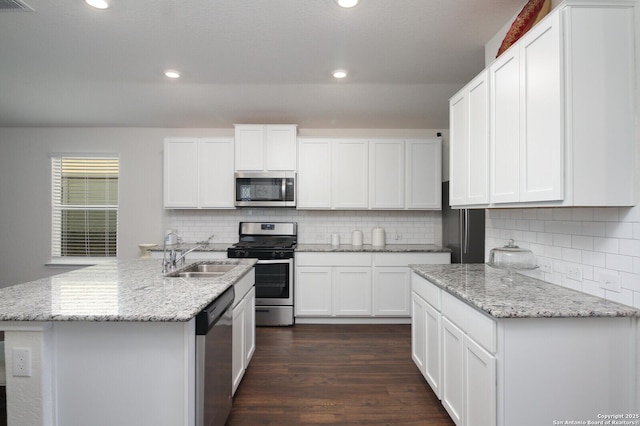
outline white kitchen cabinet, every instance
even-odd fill
[[[481,206],[489,203],[489,83],[486,69],[450,99],[450,195],[449,199],[452,206]]]
[[[461,329],[451,322],[446,317],[442,317],[441,321],[442,351],[442,404],[454,422],[458,426],[463,426],[464,414],[464,373],[463,368],[464,346],[463,347],[464,334]]]
[[[332,187],[332,207],[336,209],[367,209],[369,201],[368,197],[369,175],[369,160],[368,153],[369,145],[367,140],[359,139],[341,139],[335,141],[333,146],[331,175]],[[328,178],[325,173],[324,178]]]
[[[253,355],[255,351],[255,272],[253,271],[234,285],[235,297],[233,306],[232,347],[232,392],[235,393],[243,377]]]
[[[294,293],[295,303],[295,316],[331,316],[333,311],[333,272],[331,267],[323,266],[304,266],[296,265],[295,272],[295,289]],[[297,254],[295,258],[300,258]]]
[[[600,3],[572,1],[560,5],[489,66],[490,84],[490,207],[579,206],[630,206],[636,203],[636,188],[634,120],[634,2],[626,1]],[[454,123],[460,113],[454,110]]]
[[[420,139],[412,140],[390,139],[371,140],[357,139],[341,139],[337,140],[325,139],[299,138],[298,176],[298,209],[369,209],[378,210],[411,209],[436,210],[441,208],[441,139]]]
[[[495,357],[467,336],[465,335],[463,345],[463,366],[462,370],[464,373],[463,388],[465,393],[464,398],[465,403],[464,410],[466,420],[465,425],[492,426],[496,424],[496,384]]]
[[[198,169],[198,140],[191,138],[173,138],[164,140],[164,208],[198,208],[198,184],[199,180]]]
[[[491,145],[492,158],[491,199],[492,203],[563,200],[563,150],[561,96],[562,71],[560,57],[561,44],[559,14],[553,14],[523,36],[519,43],[496,60],[489,69],[491,77],[491,115],[493,126]]]
[[[325,322],[329,317],[334,322],[348,322],[356,317],[360,322],[367,318],[384,322],[404,322],[411,317],[411,275],[408,264],[427,264],[450,263],[450,253],[389,253],[347,252],[297,252],[295,262],[295,314],[297,323]]]
[[[410,283],[410,270],[406,267],[395,267],[375,266],[373,269],[373,314],[380,316],[407,316],[411,314],[410,296],[411,292]]]
[[[236,124],[235,129],[235,171],[296,171],[297,149],[296,139],[297,135],[297,125],[269,125],[247,124]]]
[[[338,316],[370,316],[372,313],[372,292],[371,267],[336,267],[333,272],[334,276],[333,283],[333,291],[334,297],[333,306],[333,315]]]
[[[441,316],[438,310],[428,302],[424,298],[431,296],[430,301],[435,303],[439,307],[438,303],[439,293],[430,288],[420,288],[417,285],[412,294],[412,358],[438,398],[441,399],[441,372],[442,368],[441,363]]]
[[[233,140],[225,138],[167,138],[164,142],[164,208],[234,208],[233,175],[233,167],[234,147]]]
[[[370,166],[369,164],[370,176],[369,188],[370,194],[370,207],[373,209],[403,209],[405,205],[405,148],[403,140],[372,140],[369,145],[370,155]]]
[[[558,419],[596,419],[602,412],[632,412],[636,404],[635,371],[636,319],[621,317],[539,318],[493,318],[418,275],[414,273],[412,277],[413,301],[412,358],[456,424],[460,426],[483,425],[509,426],[515,424],[526,426],[549,424]],[[437,354],[439,343],[429,343],[428,310],[435,318],[439,313],[441,322],[440,333],[441,361],[440,382],[434,386],[426,374],[429,346]],[[562,387],[555,387],[552,383],[572,383],[586,392],[568,392]]]
[[[437,139],[411,140],[405,140],[406,169],[405,174],[406,195],[405,206],[406,209],[441,210],[442,166],[442,152],[441,139]]]
[[[332,159],[332,141],[329,139],[308,139],[300,138],[298,141],[298,180],[297,209],[331,209],[332,178],[330,172]]]

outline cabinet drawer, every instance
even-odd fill
[[[497,327],[495,321],[469,305],[446,292],[442,292],[442,305],[441,314],[446,317],[460,328],[471,338],[490,352],[496,354],[496,341]]]
[[[345,253],[296,253],[295,258],[296,266],[372,266],[372,255],[368,253]]]
[[[379,266],[406,267],[410,264],[446,264],[450,263],[450,253],[432,253],[424,252],[422,253],[378,253],[374,254],[374,265]]]
[[[439,311],[441,310],[441,289],[427,280],[421,277],[415,273],[412,273],[412,290],[418,295],[430,304],[434,308]]]

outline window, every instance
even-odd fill
[[[118,192],[119,159],[115,157],[93,157],[53,156],[52,160],[52,256],[53,260],[64,258],[96,258],[115,257],[117,253]]]

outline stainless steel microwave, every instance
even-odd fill
[[[237,172],[235,175],[235,205],[239,207],[296,207],[296,180],[295,172]]]

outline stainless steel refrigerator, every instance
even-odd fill
[[[452,209],[449,204],[449,181],[442,183],[442,217],[443,239],[443,246],[452,250],[451,263],[485,263],[485,209]]]

